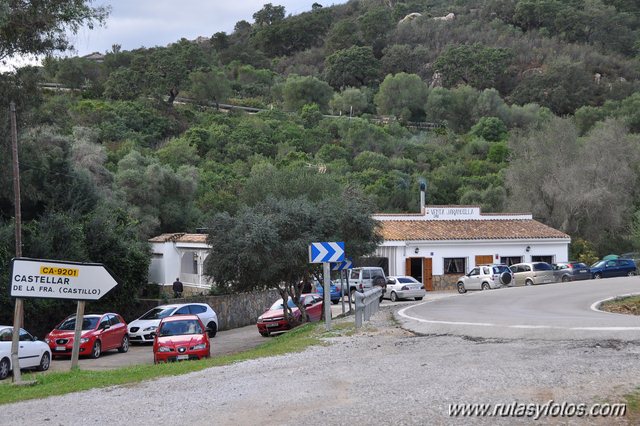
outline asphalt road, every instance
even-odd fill
[[[398,311],[396,317],[406,329],[422,334],[448,334],[487,338],[515,338],[560,340],[599,339],[640,340],[640,317],[598,311],[595,306],[598,301],[617,296],[629,294],[640,294],[640,276],[541,285],[537,286],[507,288],[456,295],[413,305]]]

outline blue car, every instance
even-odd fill
[[[330,299],[333,304],[336,304],[340,302],[341,298],[342,297],[340,288],[338,287],[332,282],[330,286]],[[324,289],[323,290],[323,285],[316,283],[315,287],[316,289],[316,293],[323,295]]]
[[[590,270],[592,278],[596,279],[619,276],[631,276],[636,275],[637,271],[635,262],[631,259],[627,259],[619,258],[620,259],[602,260],[597,262],[591,266]]]

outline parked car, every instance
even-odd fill
[[[153,345],[154,363],[179,361],[186,360],[197,360],[210,357],[210,351],[211,347],[207,331],[200,318],[196,315],[175,315],[163,318],[159,323]]]
[[[635,262],[631,259],[617,258],[619,259],[605,260],[598,261],[590,267],[591,277],[595,279],[605,278],[619,276],[632,276],[637,274],[637,268]]]
[[[591,275],[590,268],[586,264],[579,262],[572,261],[568,262],[561,262],[553,264],[554,277],[556,282],[565,282],[581,280],[591,279]]]
[[[474,268],[465,275],[459,278],[456,285],[459,293],[464,293],[468,290],[486,290],[499,288],[505,286],[513,285],[514,281],[514,275],[510,268],[505,264],[491,264],[478,266]]]
[[[330,299],[333,304],[339,303],[342,297],[341,292],[341,288],[335,285],[335,283],[331,282],[330,287]],[[324,292],[324,288],[322,283],[315,282],[314,284],[317,294],[323,296]]]
[[[19,336],[19,341],[18,356],[21,369],[28,368],[34,368],[40,371],[45,371],[49,369],[52,356],[49,346],[44,342],[39,340],[23,329],[20,329]],[[11,350],[13,333],[13,326],[0,325],[0,380],[5,379],[12,370]]]
[[[257,327],[260,334],[265,337],[269,336],[271,333],[285,331],[291,329],[291,324],[284,319],[284,310],[283,299],[278,299],[274,304],[257,319]],[[323,297],[316,293],[304,294],[300,296],[303,302],[310,321],[320,321],[323,307]],[[301,314],[299,310],[290,297],[287,302],[292,311],[294,318],[299,319]]]
[[[387,281],[386,292],[384,296],[389,298],[392,301],[396,301],[400,299],[414,298],[416,300],[422,300],[426,293],[423,285],[412,276],[388,276]]]
[[[105,351],[116,349],[122,353],[127,352],[129,348],[129,338],[127,334],[127,324],[119,314],[110,313],[92,314],[83,316],[81,336],[79,350],[79,355],[87,355],[93,358],[98,358]],[[50,347],[53,356],[70,356],[72,352],[76,321],[76,315],[71,315],[60,323],[45,337],[45,341]]]
[[[383,299],[386,288],[386,277],[383,268],[379,267],[360,267],[351,269],[349,277],[349,295],[352,302],[355,302],[354,295],[356,291],[362,292],[371,289],[375,286],[378,286],[382,288],[382,294],[380,297],[380,302]]]
[[[551,264],[544,262],[525,262],[511,265],[510,268],[514,274],[515,281],[515,285],[519,286],[524,285],[528,286],[533,285],[552,283],[555,282],[555,278],[553,268]]]
[[[188,303],[186,304],[179,304],[161,305],[150,310],[137,319],[129,323],[128,332],[130,341],[136,343],[152,343],[155,338],[155,333],[162,319],[175,315],[182,315],[193,314],[198,316],[207,329],[209,337],[214,338],[218,329],[218,322],[217,315],[213,309],[207,304],[203,303]]]

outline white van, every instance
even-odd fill
[[[349,295],[352,301],[354,301],[354,293],[357,291],[363,292],[376,286],[382,287],[384,296],[387,280],[384,271],[382,267],[360,267],[358,268],[353,268],[349,275]],[[380,299],[382,302],[382,295]]]

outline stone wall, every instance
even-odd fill
[[[168,303],[187,303],[191,302],[208,303],[216,313],[218,318],[218,326],[219,330],[226,330],[245,326],[255,324],[259,315],[260,315],[276,301],[280,296],[276,290],[270,290],[266,291],[215,296],[205,295],[195,295],[178,299],[168,299]]]
[[[433,276],[433,283],[434,291],[439,291],[456,290],[456,285],[458,278],[462,275],[452,274]]]

